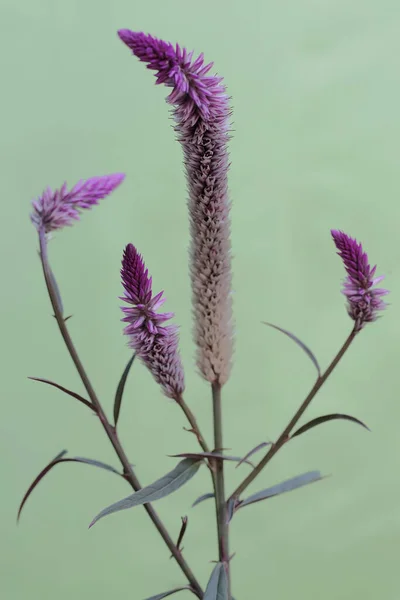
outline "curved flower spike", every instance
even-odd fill
[[[47,233],[68,226],[72,225],[74,221],[79,220],[80,214],[80,210],[89,208],[98,204],[99,200],[107,196],[112,192],[121,184],[125,177],[123,173],[118,173],[109,175],[95,177],[85,180],[80,180],[69,192],[65,182],[60,189],[53,191],[48,187],[39,198],[32,202],[33,210],[31,214],[31,220],[38,231],[42,229]]]
[[[203,54],[193,59],[193,53],[152,36],[124,29],[118,32],[119,37],[148,68],[156,71],[156,84],[164,84],[173,90],[166,100],[174,106],[175,128],[183,148],[189,195],[188,201],[191,232],[190,263],[194,325],[194,338],[197,348],[197,365],[202,376],[209,382],[224,384],[230,375],[232,352],[232,307],[231,302],[230,205],[228,198],[227,176],[229,164],[227,148],[230,110],[227,95],[221,77],[209,75],[212,64],[204,65]]]
[[[342,292],[346,296],[348,303],[348,314],[355,322],[357,331],[361,330],[367,322],[373,322],[379,317],[378,312],[384,310],[387,305],[381,298],[390,292],[382,288],[372,288],[378,283],[384,279],[384,276],[374,277],[376,270],[376,265],[372,269],[368,262],[368,256],[363,250],[361,243],[341,231],[335,230],[331,230],[332,237],[344,264],[347,274]]]

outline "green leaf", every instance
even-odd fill
[[[277,330],[288,336],[293,341],[304,351],[313,363],[318,372],[318,376],[321,377],[321,372],[319,364],[315,356],[311,350],[298,338],[294,334],[280,327],[275,325],[268,322],[264,322],[262,323]]]
[[[114,408],[113,412],[114,416],[114,425],[116,426],[118,421],[121,407],[122,399],[127,378],[131,368],[137,354],[133,354],[131,358],[127,364],[123,372],[117,387],[116,393],[114,401]]]
[[[87,400],[78,394],[56,383],[49,380],[40,378],[32,377],[27,377],[31,380],[41,382],[54,387],[73,397],[91,409],[95,411],[95,407]]]
[[[291,438],[295,437],[304,433],[310,429],[323,423],[333,420],[347,420],[358,424],[369,431],[370,430],[363,422],[356,418],[349,415],[343,414],[331,414],[323,416],[313,419],[301,427],[292,434]]]
[[[18,512],[17,521],[19,521],[22,510],[25,504],[33,491],[40,482],[45,476],[55,465],[63,463],[72,462],[82,463],[92,465],[112,472],[118,475],[123,476],[115,468],[100,461],[85,458],[81,457],[63,458],[67,452],[67,450],[63,450],[42,470],[29,487],[22,500]]]
[[[173,589],[169,591],[147,598],[146,600],[160,600],[177,592],[190,589],[188,586],[184,586],[186,587],[181,587]]]
[[[214,493],[207,493],[197,498],[193,504],[192,503],[192,508],[204,501],[208,499],[216,497]]]
[[[217,563],[212,573],[209,581],[206,588],[203,600],[228,600],[228,583],[227,576],[224,565],[221,563]]]
[[[236,466],[235,468],[238,468],[241,464],[249,459],[253,454],[257,452],[261,449],[267,446],[271,445],[271,442],[262,442],[247,453],[240,461]]]
[[[169,495],[177,490],[190,480],[197,472],[201,464],[200,459],[186,458],[177,465],[174,469],[152,484],[143,488],[135,493],[117,502],[102,510],[94,519],[89,526],[90,528],[100,519],[112,513],[159,500]]]
[[[235,508],[238,509],[243,507],[269,498],[298,488],[303,486],[323,479],[319,471],[311,471],[295,477],[269,488],[263,490],[241,501]]]

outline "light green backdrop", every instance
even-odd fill
[[[399,0],[259,0],[170,0],[142,2],[134,0],[2,0],[0,5],[1,117],[0,156],[2,187],[1,317],[2,365],[0,440],[1,462],[0,585],[4,599],[141,599],[185,581],[141,508],[111,516],[88,532],[87,524],[100,509],[130,492],[110,474],[81,465],[61,465],[42,482],[29,502],[18,529],[15,525],[16,509],[26,486],[60,449],[117,464],[98,423],[82,406],[55,390],[27,380],[28,375],[51,378],[78,391],[83,391],[56,330],[42,281],[34,231],[28,220],[29,203],[45,186],[116,171],[127,172],[125,185],[73,228],[59,233],[51,244],[51,258],[71,320],[71,332],[104,403],[110,410],[116,382],[129,354],[121,334],[119,266],[123,246],[132,240],[145,255],[157,291],[164,288],[179,325],[187,380],[187,400],[210,435],[210,391],[194,372],[187,259],[188,240],[184,174],[164,98],[166,92],[115,37],[119,27],[142,30],[203,52],[225,78],[234,109],[231,176],[236,336],[235,367],[224,393],[225,445],[238,454],[277,434],[313,383],[313,367],[290,341],[259,323],[266,319],[292,330],[310,345],[325,367],[351,328],[340,291],[343,270],[330,239],[329,228],[341,228],[362,240],[372,259],[386,275],[392,304],[382,320],[363,331],[306,416],[348,411],[369,423],[371,434],[347,422],[324,425],[287,446],[271,464],[253,491],[315,467],[332,476],[323,482],[248,509],[236,517],[232,529],[234,595],[240,600],[255,598],[398,600],[400,524],[399,418],[399,282],[400,156]],[[123,408],[122,437],[142,481],[149,483],[175,464],[167,455],[196,448],[178,409],[162,396],[148,374],[136,364]],[[205,470],[178,494],[158,503],[158,509],[175,537],[183,514],[190,515],[184,553],[204,583],[216,556],[212,503],[190,510],[191,501],[209,489]],[[230,467],[229,487],[239,482],[239,472]]]

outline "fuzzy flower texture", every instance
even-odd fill
[[[363,250],[361,243],[341,231],[330,230],[339,255],[342,258],[347,274],[342,292],[346,296],[348,303],[348,314],[355,322],[355,326],[357,331],[361,330],[367,322],[374,322],[378,317],[378,313],[386,308],[386,303],[382,300],[382,296],[389,294],[388,290],[381,288],[372,288],[378,283],[384,279],[384,276],[374,277],[376,270],[376,265],[372,269],[368,262],[368,256]]]
[[[122,308],[124,315],[123,321],[128,323],[124,330],[130,339],[130,346],[149,370],[167,397],[178,400],[184,390],[184,375],[178,348],[178,339],[177,326],[164,324],[175,315],[171,313],[159,313],[159,309],[164,303],[163,291],[153,296],[152,289],[152,279],[149,275],[142,257],[133,245],[129,244],[125,249],[122,262],[121,276],[126,295],[121,299],[130,305]]]
[[[197,348],[197,365],[204,378],[211,383],[217,382],[223,385],[227,380],[231,369],[232,342],[231,270],[229,204],[227,187],[228,157],[227,148],[230,112],[227,95],[221,78],[208,74],[213,64],[204,65],[203,54],[193,59],[193,53],[148,35],[120,29],[119,37],[148,68],[156,71],[156,84],[163,84],[173,89],[166,101],[174,106],[175,129],[183,149],[189,197],[188,202],[191,232],[190,265],[194,322],[194,338]]]
[[[79,181],[71,190],[67,191],[67,185],[65,182],[60,189],[53,191],[49,188],[44,191],[41,197],[32,202],[33,210],[31,216],[31,220],[38,231],[43,230],[47,233],[52,231],[61,229],[66,226],[70,226],[77,220],[79,220],[81,210],[90,208],[98,204],[99,200],[104,198],[110,194],[121,184],[126,175],[119,173],[108,175],[95,177],[85,180]]]

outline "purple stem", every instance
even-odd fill
[[[103,427],[120,461],[124,471],[124,476],[135,492],[141,489],[140,483],[133,470],[130,462],[120,442],[115,428],[109,421],[93,388],[75,348],[63,317],[59,292],[55,285],[55,280],[48,262],[46,236],[43,227],[39,232],[40,254],[44,276],[48,292],[58,326],[68,351]],[[199,598],[203,598],[203,591],[199,583],[156,512],[151,504],[147,503],[143,506],[190,584],[190,588]]]
[[[321,387],[327,379],[339,362],[353,341],[358,332],[356,325],[329,366],[323,374],[319,376],[310,392],[288,424],[282,432],[278,439],[271,447],[265,456],[250,474],[242,482],[231,495],[228,501],[233,499],[237,499],[259,474],[262,470],[288,440],[291,432]]]

